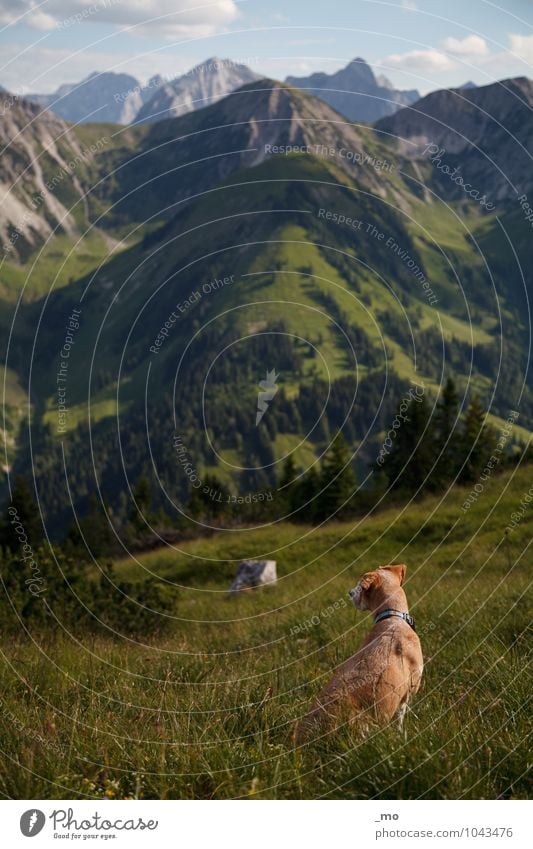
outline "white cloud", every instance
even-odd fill
[[[283,64],[284,72],[280,72],[280,62],[264,61],[260,69],[266,73],[268,69],[269,76],[275,79],[281,79],[285,76],[307,76],[316,71],[316,67],[312,66],[309,61],[290,58],[286,60],[284,57]]]
[[[429,91],[437,85],[442,86],[460,85],[466,79],[472,79],[477,85],[486,85],[502,79],[525,75],[533,78],[533,35],[526,35],[507,33],[508,48],[498,51],[491,50],[484,38],[473,34],[461,39],[450,37],[444,38],[437,47],[396,54],[385,57],[380,63],[383,70],[396,69],[400,74],[405,73],[404,85],[411,85],[413,76],[419,75],[416,86],[421,90]]]
[[[39,30],[46,31],[50,31],[56,28],[56,21],[52,16],[38,9],[32,10],[28,17],[24,21],[33,28]]]
[[[510,48],[510,52],[520,59],[529,64],[533,65],[533,35],[526,36],[515,34],[509,34]]]
[[[37,3],[32,0],[0,0],[0,24],[4,25],[8,25],[15,22],[20,22],[39,30],[50,30],[56,27],[56,22],[54,17],[41,9]]]
[[[390,55],[383,60],[383,65],[400,70],[423,73],[436,73],[454,70],[458,67],[458,60],[473,62],[477,59],[481,59],[489,55],[489,48],[484,39],[476,35],[470,35],[461,40],[451,37],[446,38],[441,42],[443,50],[436,48],[424,50],[415,50],[404,53]]]
[[[26,52],[21,44],[12,44],[3,48],[3,59],[8,63],[2,74],[1,83],[8,91],[25,95],[29,93],[53,93],[62,83],[77,83],[95,71],[113,71],[117,73],[127,73],[144,82],[157,73],[169,79],[180,75],[206,58],[205,56],[191,57],[187,60],[165,53],[159,53],[155,56],[136,53],[127,54],[86,50],[75,56],[66,48],[48,48],[40,46]]]
[[[384,67],[413,72],[428,73],[442,72],[451,70],[456,67],[456,62],[442,52],[436,49],[429,49],[427,50],[416,50],[398,54],[392,54],[384,58],[380,64]]]
[[[324,37],[322,38],[312,38],[290,39],[284,43],[288,46],[303,47],[320,45],[329,44],[334,44],[336,41],[336,39],[332,37]]]
[[[423,50],[415,50],[387,56],[382,62],[383,66],[413,73],[428,74],[438,74],[457,70],[461,68],[461,63],[474,64],[483,60],[490,56],[489,48],[485,40],[479,36],[472,34],[462,39],[447,37],[441,43],[440,47],[430,48]]]
[[[417,7],[416,3],[411,0],[402,0],[402,8],[407,11],[416,11],[418,7]]]
[[[472,34],[462,39],[458,39],[451,37],[446,38],[442,43],[443,48],[448,52],[453,54],[461,58],[474,58],[488,56],[489,50],[487,43],[482,37]]]
[[[169,37],[204,37],[221,30],[238,17],[239,13],[235,0],[163,0],[95,0],[91,3],[86,0],[48,0],[45,13],[34,0],[0,0],[0,22],[4,24],[14,24],[20,21],[37,29],[52,29],[57,26],[64,28],[66,22],[76,25],[94,22],[111,24],[121,28],[132,27],[135,34],[157,34]]]

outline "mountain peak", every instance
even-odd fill
[[[91,159],[73,129],[54,113],[27,99],[15,96],[0,121],[0,146],[4,151],[0,176],[0,193],[2,200],[0,207],[0,236],[7,260],[12,262],[24,259],[56,231],[71,234],[76,231],[76,220],[71,211],[74,201],[83,195],[87,188],[81,188],[81,179],[73,168],[68,180],[59,175],[70,175],[71,167],[69,163],[82,156],[86,164]],[[55,175],[60,179],[53,192],[48,189],[46,174]],[[24,173],[24,181],[18,177]]]
[[[376,130],[395,139],[400,150],[407,156],[431,158],[431,151],[441,150],[441,160],[451,168],[456,158],[468,154],[468,181],[482,193],[486,189],[491,201],[505,201],[516,197],[517,188],[522,192],[533,190],[528,150],[531,146],[530,122],[533,105],[533,82],[525,77],[517,77],[478,87],[438,90],[427,95],[415,104],[377,122]],[[450,180],[449,190],[455,189],[455,184]]]
[[[232,60],[212,57],[182,75],[162,86],[138,112],[135,122],[142,123],[150,123],[180,116],[212,104],[245,85],[259,79],[258,75],[245,65],[236,63]]]
[[[28,98],[42,106],[49,109],[62,118],[73,123],[95,122],[130,123],[143,101],[139,81],[129,74],[110,71],[94,71],[78,83],[62,84],[53,94],[29,94]]]
[[[213,56],[199,63],[183,74],[177,77],[172,81],[173,83],[191,76],[200,75],[217,75],[233,69],[244,69],[249,70],[246,66],[241,63],[235,61],[228,58],[222,58],[217,56]]]
[[[170,140],[173,170],[182,162],[198,160],[200,164],[189,172],[196,193],[227,178],[241,169],[251,168],[266,162],[277,168],[288,162],[287,155],[304,154],[300,158],[308,164],[317,159],[322,161],[325,167],[343,170],[375,194],[383,195],[385,191],[382,178],[372,166],[362,167],[358,164],[376,155],[371,129],[362,130],[345,121],[326,103],[282,82],[261,78],[247,84],[210,106],[170,120],[154,122],[143,142],[147,149],[160,151]],[[165,190],[173,204],[190,194],[190,184],[184,184],[182,171],[177,169],[175,178],[166,177]],[[213,157],[209,155],[213,148],[213,128],[216,128],[217,146],[235,151],[230,157]],[[159,153],[150,167],[144,159],[145,177],[148,185],[161,164]],[[144,215],[150,203],[148,196],[152,190],[147,189],[139,200]],[[349,152],[349,156],[340,155],[341,150]],[[172,143],[179,138],[179,144]]]
[[[399,108],[410,104],[419,99],[419,93],[415,91],[406,92],[395,90],[391,83],[385,87],[377,81],[372,69],[364,59],[357,57],[349,62],[347,66],[331,74],[323,73],[315,73],[307,77],[287,77],[286,83],[301,88],[322,99],[350,120],[372,123],[384,116],[392,114]]]
[[[353,71],[371,81],[375,84],[376,80],[374,73],[370,65],[361,57],[356,57],[346,66],[345,71]]]

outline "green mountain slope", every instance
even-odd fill
[[[276,461],[297,446],[301,466],[320,454],[339,426],[359,449],[361,472],[367,467],[393,417],[395,404],[410,382],[423,383],[430,395],[436,393],[445,373],[452,372],[462,390],[479,391],[493,416],[505,418],[511,408],[521,409],[526,435],[533,408],[532,383],[524,385],[528,345],[528,280],[520,271],[531,251],[523,220],[504,207],[499,218],[483,215],[478,205],[429,197],[414,164],[378,142],[371,130],[354,129],[325,104],[267,80],[242,89],[214,106],[173,121],[119,132],[122,140],[97,156],[90,202],[100,235],[125,240],[107,247],[110,258],[93,246],[94,269],[39,298],[51,278],[37,263],[30,276],[36,279],[34,299],[20,306],[15,324],[15,347],[8,365],[30,392],[33,409],[31,454],[42,500],[50,514],[66,517],[70,500],[82,504],[97,480],[116,510],[130,480],[144,474],[163,482],[170,499],[184,499],[191,483],[177,459],[173,440],[180,435],[200,473],[213,472],[233,488],[256,489],[272,485]],[[255,427],[258,385],[272,369],[279,375],[276,391],[260,427]],[[27,437],[22,430],[10,461],[27,472],[32,461]],[[63,450],[76,462],[77,474],[66,490]],[[38,329],[31,348],[20,346],[22,324]],[[504,251],[505,231],[518,240],[520,257]],[[62,367],[61,349],[69,331],[72,337],[67,365]],[[81,261],[84,239],[65,255]],[[58,409],[58,386],[67,393],[62,415]],[[68,325],[74,309],[79,311],[72,333]]]

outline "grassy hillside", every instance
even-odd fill
[[[322,102],[271,81],[262,80],[195,114],[141,128],[82,126],[72,138],[83,147],[99,147],[79,172],[88,195],[75,201],[85,217],[72,232],[51,238],[43,249],[26,255],[23,266],[6,261],[0,270],[0,308],[5,335],[13,328],[7,367],[14,386],[28,388],[32,404],[32,457],[22,417],[10,410],[6,425],[9,467],[26,475],[35,473],[37,493],[56,535],[65,532],[71,502],[84,512],[95,469],[112,509],[124,513],[127,488],[122,461],[131,481],[151,474],[152,464],[171,496],[183,504],[190,495],[188,481],[176,467],[170,423],[174,417],[196,465],[238,490],[275,484],[270,464],[302,438],[305,457],[319,456],[332,433],[347,414],[351,430],[345,436],[353,447],[364,445],[360,466],[365,468],[394,415],[393,408],[410,382],[423,382],[433,399],[447,375],[452,374],[461,393],[478,393],[493,418],[505,419],[510,409],[520,409],[520,437],[528,439],[533,413],[533,387],[527,373],[530,244],[523,216],[502,209],[498,217],[483,215],[478,204],[431,194],[419,180],[431,181],[429,163],[409,161],[390,141],[342,119]],[[64,427],[58,427],[58,371],[66,321],[75,307],[82,312],[68,364],[68,393]],[[258,383],[272,367],[280,375],[278,396],[269,413],[269,438],[260,438],[253,422]],[[314,430],[313,401],[322,396],[317,384],[331,386],[338,405],[325,404],[320,426]],[[76,474],[66,490],[62,444],[76,460]],[[208,424],[217,452],[202,437],[203,383]],[[357,384],[356,422],[350,414],[348,384]],[[378,421],[370,427],[361,412],[376,411]],[[231,277],[232,285],[211,288],[212,281]],[[239,474],[237,466],[266,471]],[[26,295],[14,314],[21,287]],[[516,233],[519,256],[510,250]],[[168,507],[162,495],[155,508]]]
[[[93,475],[93,450],[108,503],[119,512],[127,487],[121,458],[131,481],[152,474],[152,454],[158,475],[173,498],[183,504],[189,496],[189,482],[177,466],[172,444],[174,418],[197,468],[208,469],[237,491],[274,485],[270,462],[286,453],[286,443],[303,438],[306,457],[318,456],[327,444],[327,437],[348,415],[352,431],[345,436],[354,447],[366,440],[361,469],[369,462],[395,414],[393,409],[410,381],[423,382],[431,396],[436,398],[445,373],[452,373],[461,392],[478,392],[492,415],[505,419],[510,408],[520,409],[521,438],[528,438],[533,392],[522,386],[527,352],[523,328],[510,317],[520,312],[517,287],[507,286],[494,299],[482,261],[467,231],[487,226],[477,213],[435,202],[426,208],[405,190],[405,210],[364,189],[358,171],[351,176],[326,158],[300,154],[272,157],[253,168],[236,172],[193,203],[181,205],[173,219],[114,255],[95,269],[21,310],[16,322],[18,374],[26,374],[32,354],[32,392],[35,403],[33,457],[24,452],[23,438],[13,467],[26,474],[35,469],[38,494],[56,533],[63,533],[70,518],[70,500],[83,511]],[[76,303],[83,310],[68,368],[67,452],[76,458],[77,474],[66,492],[62,447],[65,433],[57,428],[57,373],[62,327]],[[269,368],[276,368],[283,391],[271,407],[268,445],[259,441],[254,421],[258,382]],[[306,394],[322,399],[314,384],[317,380],[341,394],[336,408],[326,401],[320,429],[311,430],[317,417],[306,414]],[[439,300],[431,304],[420,280],[406,262],[404,253],[420,266]],[[34,349],[26,347],[19,321],[40,326]],[[320,209],[349,217],[362,223],[358,229],[319,216]],[[268,469],[252,481],[235,470],[237,466]],[[218,454],[203,437],[204,383],[206,420]],[[338,386],[358,383],[358,399],[352,416],[349,403],[355,392]],[[46,259],[40,284],[49,284],[51,261]],[[214,279],[232,279],[231,285],[209,289]],[[379,415],[376,423],[361,420],[365,409]],[[64,244],[71,263],[83,257]],[[148,447],[144,397],[148,397],[148,429],[151,443]],[[169,506],[161,495],[156,509]],[[500,318],[506,335],[502,351]],[[191,306],[179,310],[198,291]],[[390,182],[397,192],[397,174]],[[90,419],[92,444],[86,431]]]
[[[278,157],[238,174],[193,204],[182,208],[168,225],[99,267],[96,272],[83,275],[52,297],[42,322],[35,367],[44,392],[50,381],[50,356],[56,358],[57,315],[68,314],[72,304],[83,295],[83,320],[76,344],[83,371],[70,389],[71,425],[76,423],[84,413],[88,389],[85,365],[94,355],[94,369],[106,372],[107,387],[90,387],[91,396],[97,405],[91,420],[113,412],[101,403],[97,393],[115,389],[115,373],[120,367],[127,397],[120,399],[126,407],[133,398],[144,399],[147,363],[151,361],[153,384],[168,386],[168,373],[196,329],[203,327],[223,338],[225,332],[253,334],[282,320],[288,333],[299,334],[318,348],[321,356],[306,365],[333,378],[354,373],[354,358],[345,334],[355,327],[375,350],[371,365],[382,368],[386,362],[402,379],[421,379],[436,389],[441,379],[443,353],[458,379],[468,380],[488,398],[497,366],[500,330],[498,310],[490,294],[484,262],[467,234],[486,225],[470,210],[470,217],[439,202],[425,208],[412,196],[407,198],[412,210],[403,217],[381,198],[367,196],[356,179],[351,180],[331,163],[308,156]],[[205,297],[174,325],[168,341],[154,359],[149,350],[160,329],[174,309],[205,282],[232,274],[235,283]],[[420,282],[384,240],[389,238],[421,265],[439,300],[431,305]],[[358,230],[318,218],[320,208],[361,221]],[[358,375],[365,376],[370,362],[356,345]],[[42,273],[34,272],[43,284],[50,274],[44,266]],[[474,351],[484,349],[491,358],[489,364]],[[381,241],[367,231],[372,226],[384,236]],[[74,261],[72,251],[64,250],[68,259],[65,268]],[[94,253],[94,267],[104,258]],[[507,396],[499,412],[510,403]]]
[[[21,798],[145,797],[171,798],[525,798],[528,753],[526,711],[529,700],[526,592],[530,581],[527,552],[533,527],[533,513],[527,508],[519,525],[507,535],[505,529],[531,485],[531,467],[488,480],[468,510],[462,508],[471,491],[457,488],[442,500],[432,499],[355,523],[331,524],[324,528],[284,525],[232,532],[115,563],[116,576],[140,583],[151,573],[179,588],[174,618],[161,638],[136,641],[129,637],[127,620],[121,634],[93,637],[61,632],[24,634],[4,647],[0,719],[4,759],[0,774],[0,793]],[[426,662],[423,686],[406,721],[405,737],[389,726],[361,740],[350,727],[295,752],[288,739],[293,725],[337,665],[352,653],[370,626],[370,618],[348,605],[347,592],[363,571],[391,561],[408,564],[406,590],[418,627]],[[278,560],[279,583],[274,587],[230,599],[225,594],[239,558],[268,556]]]

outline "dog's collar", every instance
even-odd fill
[[[406,621],[409,626],[416,632],[416,624],[414,619],[409,613],[405,612],[401,612],[394,609],[386,609],[373,618],[376,625],[379,622],[392,617],[398,617]]]

